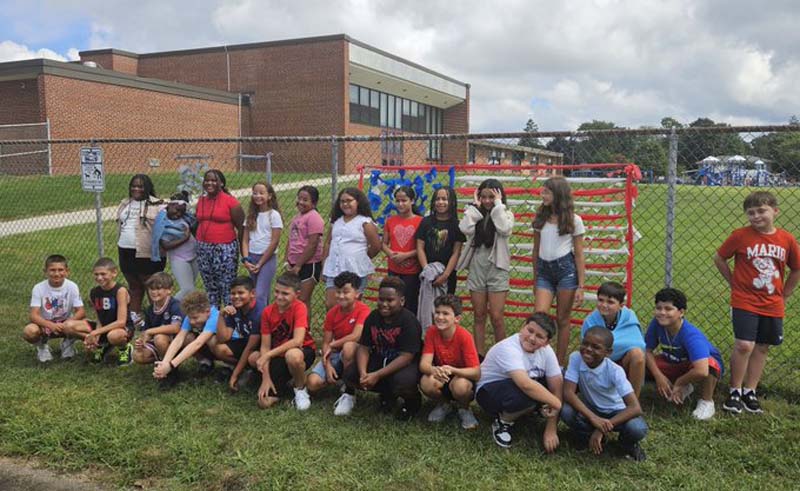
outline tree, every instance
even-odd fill
[[[544,148],[539,139],[540,138],[529,136],[524,136],[519,139],[518,144],[520,146],[530,147],[535,148]],[[535,133],[539,131],[538,125],[533,121],[535,120],[529,118],[523,130],[528,133]]]
[[[789,176],[800,177],[800,133],[794,132],[782,132],[780,133],[772,133],[761,136],[753,140],[752,144],[754,154],[762,159],[769,160],[771,171],[777,173],[785,171]]]
[[[661,127],[668,129],[674,128],[678,129],[683,128],[683,124],[671,117],[665,117],[661,119]]]
[[[749,153],[749,146],[737,133],[703,132],[688,132],[681,135],[678,144],[678,166],[684,168],[693,168],[695,163],[709,156],[732,155],[743,155]],[[708,118],[699,118],[688,125],[688,128],[725,128],[730,126],[724,123],[717,123]]]

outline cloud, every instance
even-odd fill
[[[61,61],[70,61],[78,59],[78,55],[77,50],[73,48],[69,50],[66,56],[55,52],[49,49],[43,48],[34,51],[27,46],[8,40],[0,42],[0,62],[4,62],[17,61],[31,59],[44,58]]]
[[[553,2],[545,0],[463,0],[454,4],[427,0],[353,0],[288,2],[277,0],[177,0],[170,2],[143,0],[133,3],[120,0],[32,0],[33,5],[20,3],[7,14],[16,36],[6,36],[13,47],[0,47],[0,58],[41,56],[24,46],[50,46],[50,57],[75,57],[71,45],[84,49],[113,47],[141,53],[342,33],[471,84],[471,131],[519,131],[531,116],[542,130],[574,129],[582,122],[599,119],[625,126],[658,125],[663,116],[672,116],[686,124],[703,115],[724,122],[784,123],[800,104],[800,93],[793,88],[800,77],[800,29],[795,29],[796,0],[775,0],[763,9],[743,0],[671,0],[606,0]],[[64,32],[59,19],[81,20],[79,42],[43,43],[40,26],[61,26],[52,32]]]

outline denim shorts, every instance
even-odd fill
[[[341,380],[343,376],[344,366],[341,351],[337,352],[332,352],[330,356],[330,360],[333,367],[336,371]],[[326,380],[326,373],[324,364],[322,360],[319,360],[314,366],[311,370],[311,372],[319,376],[322,380]]]
[[[555,293],[559,290],[576,290],[578,287],[578,279],[574,255],[572,252],[566,255],[551,261],[546,261],[539,258],[538,257],[536,267],[537,276],[535,288],[539,289],[546,289]]]

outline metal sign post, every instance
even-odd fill
[[[98,246],[98,256],[103,258],[104,254],[103,232],[102,225],[102,192],[105,191],[105,175],[103,165],[103,152],[101,148],[97,147],[85,147],[80,149],[81,179],[82,187],[83,191],[94,193],[95,197],[96,229],[96,238]]]

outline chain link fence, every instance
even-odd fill
[[[769,190],[778,197],[780,210],[776,224],[797,236],[800,219],[800,125],[761,127],[715,127],[494,134],[261,138],[198,140],[48,140],[40,138],[13,137],[0,141],[0,257],[4,266],[0,286],[0,309],[6,334],[13,334],[25,321],[30,288],[41,279],[44,257],[55,252],[68,256],[72,275],[86,297],[92,285],[91,265],[101,252],[116,259],[117,227],[113,220],[117,204],[127,196],[129,179],[136,173],[150,174],[160,198],[167,198],[181,187],[201,192],[198,181],[205,169],[214,168],[225,172],[229,188],[247,210],[252,183],[268,179],[276,188],[285,227],[296,213],[295,197],[300,185],[313,184],[320,190],[319,211],[326,220],[338,189],[359,185],[368,193],[376,187],[375,218],[382,218],[388,201],[386,180],[402,178],[418,183],[426,210],[435,185],[453,185],[458,191],[460,209],[471,198],[471,191],[484,177],[496,176],[516,194],[510,195],[517,218],[511,246],[515,269],[507,309],[507,330],[514,333],[522,322],[515,314],[529,311],[532,301],[530,251],[532,218],[542,180],[559,173],[569,177],[581,203],[577,213],[591,215],[587,237],[588,263],[613,265],[589,270],[587,302],[575,312],[575,323],[594,307],[592,293],[603,280],[631,281],[631,305],[645,326],[652,317],[654,292],[668,284],[685,291],[689,299],[688,318],[702,329],[728,360],[733,343],[728,301],[729,289],[713,265],[713,254],[732,230],[748,223],[741,206],[746,195],[755,190]],[[767,390],[778,390],[796,399],[800,369],[797,324],[800,302],[795,296],[787,302],[784,345],[772,351],[765,375]],[[106,187],[101,195],[82,191],[79,159],[80,147],[102,147]],[[620,189],[629,174],[635,175],[635,197],[629,218],[625,216],[625,194],[604,195],[596,190]],[[312,301],[312,328],[319,339],[324,312],[324,286],[317,286]],[[46,166],[22,153],[46,149]],[[628,244],[633,241],[632,277],[622,265],[628,261]],[[284,261],[288,231],[281,234],[279,265]],[[382,253],[375,260],[379,267],[386,265]],[[459,281],[459,294],[466,295],[463,279]],[[371,180],[376,170],[385,182]],[[638,172],[629,167],[609,164],[636,164]],[[622,231],[632,224],[632,237]],[[577,343],[578,329],[573,330],[573,344]],[[471,325],[469,312],[463,324]]]

